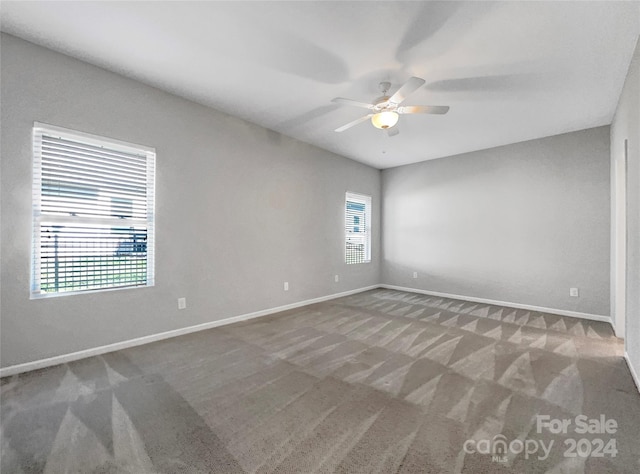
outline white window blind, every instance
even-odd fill
[[[33,248],[31,290],[31,298],[51,295],[137,286],[154,286],[154,215],[155,149],[144,147],[42,124],[36,123],[34,127],[33,206]]]
[[[345,209],[345,260],[347,264],[364,263],[371,261],[371,197],[369,196],[346,192]]]

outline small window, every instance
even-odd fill
[[[345,260],[347,264],[366,263],[371,261],[371,197],[369,196],[347,192],[345,204]]]
[[[154,215],[155,149],[139,146],[51,126],[36,123],[34,127],[33,222],[33,248],[31,282],[31,298],[126,287],[154,286]]]

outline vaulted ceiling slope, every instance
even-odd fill
[[[372,166],[385,168],[602,125],[610,124],[640,30],[640,2],[365,2],[361,1],[235,2],[101,2],[17,2],[4,0],[1,7],[1,30],[113,71]],[[378,83],[391,81],[391,94],[412,75],[427,81],[404,104],[450,105],[449,114],[400,116],[398,135],[391,137],[365,122],[340,134],[333,131],[368,111],[330,102],[335,97],[346,97],[367,103],[379,96]]]

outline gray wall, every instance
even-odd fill
[[[626,188],[626,203],[614,224],[613,235],[619,237],[622,246],[626,242],[626,251],[618,252],[619,261],[614,260],[612,267],[612,275],[623,273],[619,281],[626,291],[621,291],[622,301],[612,301],[612,312],[620,320],[623,310],[626,314],[625,335],[625,347],[636,373],[640,374],[640,41],[638,42],[611,128],[611,159],[614,170],[624,158],[624,142],[627,138],[626,183],[614,182],[614,196],[621,189]],[[618,286],[617,290],[624,289]]]
[[[383,170],[383,283],[432,291],[600,315],[609,315],[609,246],[610,238],[609,127],[600,127],[391,169]],[[569,296],[569,287],[579,287],[580,295],[577,299]],[[414,270],[418,272],[418,279],[412,278]]]
[[[0,235],[1,239],[1,363],[3,367],[203,323],[380,283],[601,315],[609,315],[610,148],[608,126],[386,170],[379,171],[7,35],[2,35],[2,122]],[[34,120],[157,148],[156,287],[29,300],[29,272],[31,232],[31,131]],[[622,136],[629,137],[633,195],[629,210],[629,235],[636,250],[629,253],[629,298],[635,297],[635,319],[628,318],[628,350],[640,368],[639,267],[640,163],[638,157],[638,51],[611,132],[613,154]],[[373,264],[343,264],[344,193],[348,190],[374,196]],[[380,201],[384,192],[383,232],[385,236],[382,263],[379,243]],[[176,298],[187,296],[188,309],[177,311]],[[568,289],[574,285],[582,290],[579,298],[569,298]],[[283,280],[290,282],[290,292],[282,291]]]
[[[4,367],[139,337],[368,286],[379,283],[379,229],[380,175],[379,171],[57,53],[7,35],[2,35],[1,230],[1,362]],[[31,236],[31,213],[32,125],[37,121],[157,148],[156,287],[29,300],[29,275]],[[344,265],[344,200],[346,190],[372,195],[374,213],[373,264]],[[187,296],[188,309],[178,312],[176,298]],[[283,291],[284,280],[291,284],[288,293]],[[340,283],[334,283],[334,274],[340,274]]]

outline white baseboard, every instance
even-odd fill
[[[638,374],[632,364],[628,353],[625,351],[624,355],[624,359],[625,359],[631,373],[633,379],[635,383],[637,389],[640,393],[640,378]]]
[[[444,293],[392,285],[382,284],[378,287],[389,289],[423,294],[431,296],[442,297],[480,303],[489,304],[514,308],[548,313],[603,322],[609,323],[613,327],[611,318],[607,316],[550,308],[495,300]]]
[[[174,337],[256,318],[312,304],[330,300],[378,288],[379,284],[298,302],[214,321],[155,334],[88,349],[6,367],[0,369],[0,377],[4,377],[74,361],[115,351],[142,345]]]
[[[11,366],[0,368],[0,377],[4,377],[44,368],[85,358],[142,345],[174,337],[256,318],[308,305],[338,298],[378,288],[382,288],[475,302],[543,312],[598,321],[607,322],[613,326],[611,318],[606,316],[555,309],[494,300],[423,290],[414,288],[383,284],[379,284],[325,296],[276,307],[205,323],[146,336],[70,353]],[[627,357],[627,361],[636,383],[640,387],[639,380]]]

